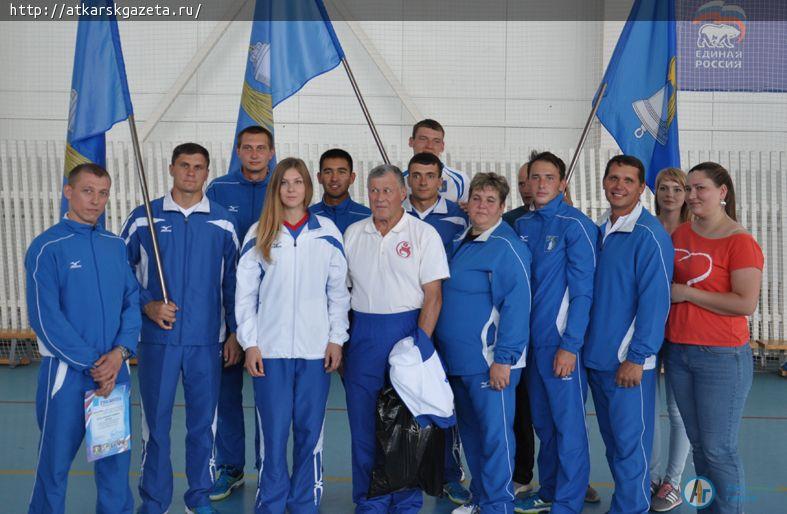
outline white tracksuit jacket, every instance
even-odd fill
[[[256,222],[248,231],[238,265],[235,312],[238,325],[237,338],[244,350],[256,345],[260,348],[263,358],[323,359],[328,342],[343,345],[348,339],[348,313],[350,306],[350,296],[346,285],[347,267],[341,234],[336,226],[327,218],[312,214],[296,240],[284,226],[272,246],[271,262],[265,261],[256,246]]]

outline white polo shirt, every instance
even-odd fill
[[[344,242],[352,290],[352,310],[374,314],[388,314],[404,312],[422,308],[424,296],[422,285],[436,280],[447,279],[450,275],[445,250],[438,232],[430,225],[405,212],[400,221],[384,236],[377,230],[371,217],[352,224],[344,234]]]

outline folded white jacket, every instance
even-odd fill
[[[432,422],[441,428],[446,428],[456,424],[454,409],[454,397],[443,366],[431,340],[419,327],[414,335],[403,338],[395,344],[389,355],[390,377],[392,385],[404,403],[422,427]]]

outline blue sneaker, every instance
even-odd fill
[[[207,506],[202,506],[190,508],[187,506],[185,510],[186,514],[219,514],[219,512],[211,506],[209,505]]]
[[[244,484],[244,475],[242,471],[239,472],[227,467],[223,466],[218,468],[218,471],[214,484],[209,496],[210,501],[219,501],[225,499],[231,494],[232,490],[241,486]],[[206,511],[208,514],[214,511]]]
[[[471,503],[467,503],[463,505],[456,508],[452,510],[451,514],[480,514],[480,508],[478,505]]]
[[[536,514],[551,511],[551,502],[546,502],[540,499],[537,493],[531,493],[524,496],[515,498],[514,503],[514,512],[518,514]]]
[[[449,482],[444,484],[443,491],[444,495],[452,502],[458,505],[464,505],[469,503],[472,496],[470,492],[463,486],[461,482],[456,481],[454,482]]]

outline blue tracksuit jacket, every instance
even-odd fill
[[[329,206],[322,201],[310,206],[309,211],[313,214],[326,217],[333,221],[343,235],[348,226],[371,215],[371,210],[367,207],[354,201],[349,197],[337,206]]]
[[[454,238],[458,234],[464,231],[467,227],[467,215],[456,203],[439,196],[437,202],[429,212],[422,214],[418,213],[415,208],[410,205],[409,200],[405,201],[404,208],[410,214],[433,226],[438,232],[444,245],[448,245]]]
[[[30,323],[38,338],[40,352],[43,357],[54,357],[75,370],[87,372],[101,355],[120,345],[134,352],[137,346],[140,326],[139,289],[125,257],[126,249],[122,239],[101,228],[64,219],[34,239],[27,252],[25,262],[27,277],[27,300]],[[123,365],[121,372],[127,374]]]
[[[225,322],[231,332],[236,330],[234,307],[235,277],[239,244],[233,219],[226,209],[204,197],[191,214],[185,218],[169,195],[151,202],[167,288],[171,299],[178,307],[173,330],[163,330],[147,317],[143,316],[141,341],[145,343],[179,345],[213,345],[224,341]],[[141,286],[140,293],[141,306],[162,298],[144,206],[139,206],[131,214],[124,225],[122,236],[127,243],[129,260],[136,273]]]
[[[530,280],[530,252],[508,225],[501,220],[496,226],[491,228],[472,241],[465,241],[466,231],[455,239],[448,248],[448,255],[451,277],[442,283],[443,304],[435,333],[439,352],[445,363],[448,375],[468,375],[486,373],[492,362],[511,365],[516,368],[524,366],[527,345],[529,340],[529,317],[531,301]]]
[[[270,171],[263,181],[253,182],[246,179],[242,172],[238,170],[216,178],[210,183],[205,192],[207,197],[228,210],[235,219],[238,239],[242,241],[251,225],[258,221],[262,210],[271,174]]]
[[[533,306],[531,312],[531,343],[535,347],[557,346],[575,354],[582,348],[591,308],[596,260],[596,247],[599,228],[579,210],[565,203],[562,193],[541,209],[529,212],[517,219],[515,227],[520,237],[528,246],[532,255],[531,273],[533,294]]]
[[[664,331],[671,302],[671,283],[673,271],[673,248],[670,238],[657,219],[640,205],[605,237],[608,215],[602,221],[598,240],[599,255],[595,281],[593,302],[584,353],[584,363],[589,368],[602,371],[615,371],[624,360],[643,365],[645,369],[654,369],[657,355],[663,341]]]

